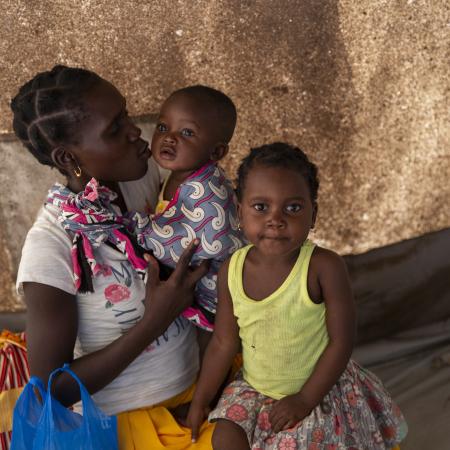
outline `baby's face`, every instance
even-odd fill
[[[160,166],[173,172],[186,173],[187,176],[201,167],[213,158],[214,149],[218,143],[217,133],[213,115],[208,113],[207,108],[203,108],[199,101],[186,94],[177,94],[166,100],[162,107],[157,123],[151,146],[152,155]]]

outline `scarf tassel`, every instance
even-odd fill
[[[144,251],[138,244],[135,238],[125,230],[121,231],[115,228],[112,232],[115,236],[118,241],[122,243],[124,249],[120,248],[123,253],[127,256],[127,258],[133,267],[141,276],[145,276],[145,271],[148,265],[148,263],[143,259],[143,255]]]
[[[72,251],[72,258],[74,267],[74,271],[76,279],[75,281],[75,285],[77,289],[80,293],[94,292],[92,277],[92,270],[85,252],[85,242],[82,242],[87,240],[84,236],[77,233],[74,239],[75,255]]]

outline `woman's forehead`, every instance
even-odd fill
[[[105,118],[114,117],[126,106],[126,100],[117,89],[110,83],[104,80],[93,86],[84,96],[84,104],[86,111],[89,115],[100,116]]]

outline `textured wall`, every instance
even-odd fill
[[[174,89],[191,83],[204,83],[222,89],[233,98],[238,108],[239,121],[230,156],[225,165],[232,175],[240,157],[252,146],[281,139],[296,143],[305,149],[320,166],[322,181],[316,239],[342,253],[359,252],[449,226],[450,162],[449,3],[444,0],[359,0],[317,0],[163,1],[154,2],[126,0],[94,1],[45,0],[38,2],[3,0],[0,20],[0,131],[10,132],[8,102],[18,85],[40,70],[62,63],[89,67],[115,83],[127,97],[131,114],[155,113],[163,99]]]

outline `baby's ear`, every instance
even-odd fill
[[[211,153],[210,159],[214,161],[218,161],[225,157],[228,152],[229,148],[228,144],[227,144],[220,142],[215,145],[215,146]]]

